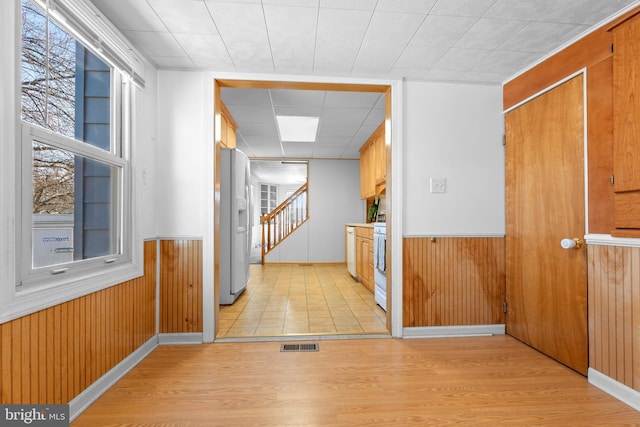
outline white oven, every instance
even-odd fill
[[[375,295],[375,300],[380,307],[386,311],[386,222],[376,222],[374,225],[374,240],[373,244],[374,262],[374,273]]]

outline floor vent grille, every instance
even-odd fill
[[[319,344],[314,343],[312,344],[282,344],[280,350],[282,352],[310,352],[319,351]]]

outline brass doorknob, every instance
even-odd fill
[[[583,245],[583,240],[579,238],[565,238],[561,240],[561,245],[563,249],[580,249]]]

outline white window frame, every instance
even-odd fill
[[[0,92],[4,99],[14,99],[14,103],[6,101],[0,108],[0,206],[0,231],[3,237],[0,243],[0,323],[7,321],[128,281],[143,274],[143,243],[139,225],[140,200],[136,195],[140,193],[140,181],[134,178],[135,162],[133,137],[136,133],[135,121],[138,105],[143,99],[137,99],[135,85],[142,87],[144,66],[135,49],[108,23],[100,19],[100,12],[87,0],[56,0],[57,13],[62,13],[63,19],[55,19],[58,24],[96,54],[107,51],[99,57],[112,67],[112,76],[118,76],[112,86],[112,93],[121,100],[112,110],[112,133],[120,140],[111,146],[120,159],[111,158],[107,163],[123,169],[119,184],[122,189],[121,201],[118,208],[121,212],[121,254],[71,262],[64,274],[53,275],[32,269],[31,239],[32,215],[20,200],[30,196],[32,183],[31,165],[25,170],[25,165],[32,163],[31,142],[35,138],[47,144],[66,149],[73,145],[72,152],[101,161],[105,151],[87,144],[79,150],[76,141],[21,121],[20,79],[21,73],[21,0],[0,1],[0,53],[5,58],[14,58],[0,63]],[[96,40],[98,47],[87,40]],[[76,28],[75,23],[81,23],[81,28]]]

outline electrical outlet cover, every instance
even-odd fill
[[[430,180],[430,192],[433,193],[446,193],[446,179],[444,178],[437,178],[431,177]]]

